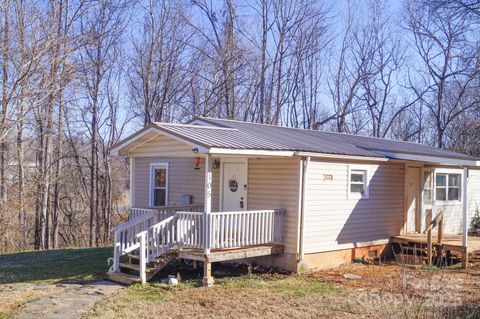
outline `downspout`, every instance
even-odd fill
[[[463,204],[462,211],[463,209],[462,238],[462,250],[463,248],[462,257],[462,268],[465,269],[468,267],[468,229],[469,225],[468,220],[469,222],[468,209],[468,185],[469,171],[467,167],[463,167],[463,174],[462,178],[463,184],[462,194],[463,200]]]
[[[305,216],[306,198],[305,192],[306,190],[306,185],[308,173],[308,168],[310,160],[310,155],[302,161],[303,169],[302,167],[301,193],[300,216],[299,242],[299,262],[303,261],[304,257],[304,231],[305,221],[304,214]]]

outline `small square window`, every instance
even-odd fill
[[[350,187],[349,192],[353,194],[366,195],[366,177],[367,173],[366,170],[351,170],[349,179],[350,183]]]

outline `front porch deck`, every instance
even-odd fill
[[[282,221],[285,210],[280,209],[245,211],[211,212],[206,215],[202,206],[187,206],[183,207],[166,207],[156,210],[152,209],[132,208],[127,222],[115,228],[115,241],[113,265],[108,274],[110,279],[126,283],[140,282],[144,283],[152,277],[173,259],[179,258],[203,262],[205,286],[214,283],[211,274],[211,263],[280,254],[284,251]],[[129,261],[121,263],[120,256],[128,255]],[[140,274],[136,277],[129,274],[132,269]],[[122,274],[121,270],[128,270]]]
[[[392,237],[392,243],[402,243],[406,244],[408,243],[426,245],[428,244],[428,238],[427,234],[415,233],[416,234],[398,235]],[[462,235],[448,234],[443,234],[442,243],[444,250],[450,251],[463,252]],[[480,237],[476,236],[468,236],[468,240],[467,253],[475,252],[476,251],[480,251]],[[432,240],[433,245],[438,245],[438,238],[437,233],[433,233]]]
[[[273,243],[272,244],[248,246],[248,247],[213,249],[207,255],[202,249],[182,249],[177,252],[178,258],[207,262],[218,262],[258,257],[279,254],[283,253],[284,249],[284,245],[280,243],[277,244]]]

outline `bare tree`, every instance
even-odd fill
[[[442,8],[432,10],[428,5],[420,1],[410,1],[407,6],[408,22],[408,28],[412,34],[414,46],[423,65],[418,71],[423,81],[422,85],[428,88],[427,93],[421,99],[430,112],[435,126],[435,144],[440,148],[445,147],[445,132],[455,118],[472,108],[477,107],[480,101],[476,98],[470,99],[471,92],[477,90],[476,81],[480,72],[478,58],[478,47],[476,42],[471,40],[472,29],[468,20],[461,14]]]
[[[83,123],[89,130],[90,146],[90,156],[88,164],[90,173],[89,186],[89,207],[90,211],[89,226],[89,246],[100,245],[102,226],[101,217],[99,213],[100,205],[100,151],[99,135],[106,106],[106,91],[108,75],[111,70],[118,65],[121,52],[119,42],[125,27],[127,1],[120,2],[108,0],[99,0],[94,2],[80,19],[80,32],[86,36],[79,47],[80,71],[86,95],[85,101],[87,105],[82,118]]]
[[[129,79],[129,84],[133,102],[137,109],[137,113],[142,116],[144,125],[156,121],[173,121],[174,108],[180,106],[188,86],[185,56],[186,48],[190,38],[185,13],[185,5],[180,1],[156,1],[150,0],[147,6],[144,10],[145,14],[141,38],[134,39],[134,53],[130,60],[131,68]]]

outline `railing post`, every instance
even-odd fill
[[[210,254],[211,232],[211,204],[212,182],[212,158],[210,154],[205,155],[205,184],[204,211],[205,209],[204,216],[204,250],[206,254]]]
[[[146,231],[143,231],[136,236],[139,237],[140,241],[140,256],[139,265],[140,269],[139,271],[142,284],[146,284],[146,266],[147,262],[146,249],[147,249],[146,244]]]
[[[432,241],[432,231],[430,228],[427,232],[427,249],[428,265],[431,266],[432,264],[432,252],[433,248]]]
[[[120,240],[120,233],[119,231],[115,231],[115,238],[113,262],[113,271],[117,273],[119,272],[119,262],[121,245]]]

